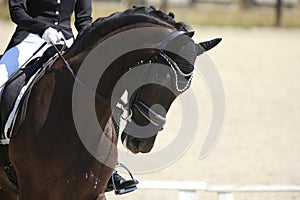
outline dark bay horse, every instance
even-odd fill
[[[220,40],[214,40],[198,44],[194,43],[191,38],[193,34],[189,32],[186,24],[175,22],[173,14],[167,15],[153,8],[135,7],[124,12],[114,14],[108,17],[96,20],[90,27],[80,34],[71,48],[64,54],[62,59],[57,59],[33,87],[27,105],[27,110],[25,118],[21,126],[11,139],[8,149],[1,147],[0,162],[0,185],[2,189],[1,195],[6,195],[5,200],[39,200],[43,199],[64,200],[68,199],[85,200],[95,200],[105,199],[104,193],[108,182],[114,169],[111,165],[100,161],[84,145],[79,135],[74,119],[74,104],[88,107],[80,113],[80,118],[87,135],[92,132],[91,127],[86,126],[92,117],[89,111],[86,98],[74,95],[74,85],[80,80],[71,76],[79,74],[80,67],[88,62],[87,57],[96,52],[94,50],[107,39],[113,36],[126,31],[139,28],[155,28],[157,38],[162,38],[160,42],[149,39],[147,48],[134,50],[123,55],[114,60],[104,72],[93,92],[94,106],[98,123],[103,131],[93,145],[99,150],[100,154],[105,152],[108,163],[117,164],[117,153],[116,149],[118,124],[113,121],[114,102],[112,96],[115,86],[122,76],[134,67],[143,68],[143,62],[149,63],[140,76],[151,79],[155,77],[160,80],[161,84],[146,84],[133,91],[130,91],[129,108],[132,114],[131,118],[121,136],[127,148],[134,153],[146,153],[152,149],[156,135],[162,128],[166,120],[165,115],[175,98],[187,89],[192,78],[193,66],[197,56],[215,46]],[[3,170],[3,165],[8,162],[8,157],[16,172],[18,186],[13,185],[6,176]],[[151,63],[158,63],[166,66],[162,73],[152,72]],[[87,96],[91,95],[86,87],[79,87],[79,93],[83,93]],[[138,130],[133,134],[137,125],[150,127],[146,129]],[[100,138],[104,135],[110,142],[103,143]],[[178,84],[184,84],[184,89],[178,89]],[[64,59],[69,65],[71,70],[65,67]],[[163,49],[174,48],[174,53]],[[120,97],[123,91],[121,90],[116,96]],[[103,55],[98,55],[100,63]],[[127,89],[125,81],[123,90]],[[175,88],[171,91],[168,87]],[[157,107],[151,105],[162,105]],[[20,116],[16,119],[20,121]]]

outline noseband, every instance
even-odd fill
[[[163,126],[165,125],[166,121],[166,117],[163,116],[158,114],[141,101],[136,101],[138,102],[135,102],[133,106],[134,106],[139,113],[150,123],[159,131],[163,130]]]

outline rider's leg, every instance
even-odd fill
[[[28,58],[30,58],[33,54],[44,42],[43,38],[42,40],[38,35],[33,34],[29,34],[22,42],[5,52],[3,56],[0,61],[0,86],[2,86],[14,72],[26,62]],[[45,51],[47,47],[46,47],[39,52],[33,57],[37,57],[42,55],[43,51]]]
[[[13,48],[11,49],[5,53],[0,61],[0,86],[2,86],[8,79],[8,78],[13,71],[11,70],[15,70],[18,66],[18,59],[12,59],[18,57],[18,50],[17,48]],[[1,95],[2,87],[1,89],[0,93]]]
[[[33,55],[36,50],[45,42],[39,35],[30,33],[22,42],[5,52],[3,56],[0,61],[0,86],[2,86],[15,71],[19,69],[32,55],[32,59],[42,56],[43,52],[51,45],[47,45],[34,55]],[[66,44],[69,48],[71,46],[73,42],[73,38],[69,38],[71,39],[66,40]],[[2,87],[0,90],[0,95],[1,93]]]

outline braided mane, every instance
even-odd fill
[[[174,14],[172,13],[166,14],[161,11],[157,10],[153,7],[133,7],[133,8],[126,10],[123,12],[117,12],[107,17],[99,18],[95,21],[87,28],[79,34],[76,40],[72,46],[70,50],[74,54],[79,53],[88,48],[94,45],[102,38],[113,31],[128,25],[139,23],[150,23],[163,26],[172,27],[180,31],[188,31],[189,27],[182,22],[176,22],[174,19]]]

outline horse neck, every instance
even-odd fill
[[[110,117],[111,117],[111,110],[109,106],[104,102],[94,97],[95,92],[99,92],[95,89],[93,91],[93,86],[85,79],[77,74],[79,71],[80,66],[86,55],[82,54],[77,55],[74,57],[69,57],[66,53],[65,57],[72,70],[76,77],[72,77],[71,73],[64,65],[59,59],[52,68],[53,71],[59,71],[58,75],[56,75],[56,79],[61,82],[60,86],[55,88],[53,95],[53,100],[62,102],[61,104],[66,106],[61,106],[63,114],[69,113],[68,116],[73,115],[81,115],[78,117],[82,118],[82,122],[87,121],[96,114],[99,123],[103,130],[106,127]],[[106,95],[101,94],[105,99]],[[91,109],[91,104],[95,105]],[[83,85],[79,84],[82,80]]]

